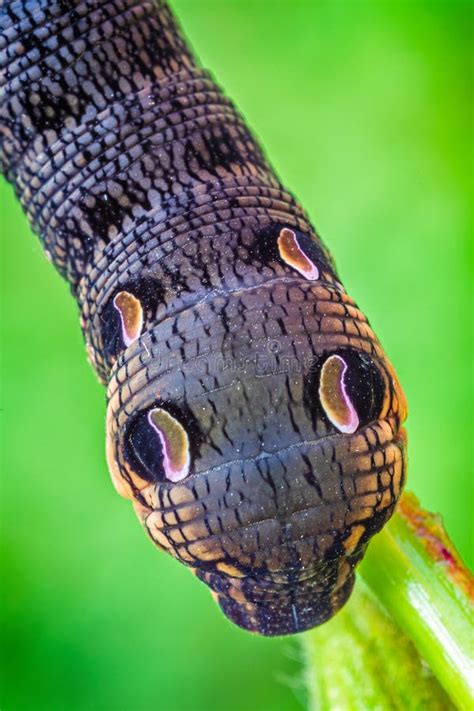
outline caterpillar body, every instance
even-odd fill
[[[344,290],[331,257],[298,202],[280,182],[239,112],[193,57],[166,3],[154,0],[8,0],[0,6],[1,165],[52,262],[69,283],[78,303],[89,359],[108,391],[106,450],[109,469],[117,491],[130,500],[154,543],[191,568],[211,589],[223,612],[239,626],[266,636],[300,632],[328,620],[349,598],[356,568],[371,538],[391,516],[405,480],[405,399],[393,369],[364,315]]]

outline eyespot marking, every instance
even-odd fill
[[[148,414],[148,422],[158,435],[161,442],[163,454],[163,467],[166,478],[173,482],[177,482],[185,478],[189,474],[190,458],[190,452],[188,436],[185,430],[178,421],[162,408],[153,408]]]
[[[294,231],[284,227],[280,232],[277,240],[280,257],[291,267],[295,269],[306,278],[310,280],[317,280],[319,277],[319,271],[317,267],[301,247]]]
[[[125,291],[121,291],[114,298],[113,303],[120,316],[122,331],[122,338],[126,347],[130,346],[140,335],[143,327],[143,310],[140,302],[132,293]]]
[[[319,396],[321,404],[328,418],[334,425],[338,429],[344,433],[351,433],[355,432],[359,425],[359,418],[347,392],[345,380],[345,375],[348,368],[347,364],[341,356],[335,355],[331,355],[324,363],[321,372],[319,390]]]

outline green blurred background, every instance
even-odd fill
[[[442,513],[452,537],[467,560],[472,563],[472,456],[469,284],[473,272],[470,260],[472,137],[471,3],[443,2],[285,2],[176,0],[173,5],[197,53],[236,101],[265,146],[281,176],[303,202],[335,256],[346,287],[368,315],[398,371],[410,402],[410,485],[427,507]],[[219,613],[207,590],[187,570],[153,548],[145,537],[129,505],[114,493],[104,459],[104,393],[86,362],[75,306],[66,287],[48,263],[5,182],[0,184],[2,254],[2,464],[3,710],[192,711],[282,711],[303,709],[304,697],[300,653],[296,640],[259,640],[233,627]]]

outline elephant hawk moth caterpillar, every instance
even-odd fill
[[[332,259],[298,202],[281,184],[239,112],[192,55],[167,4],[158,0],[5,0],[0,7],[1,164],[49,258],[68,281],[79,306],[89,360],[108,390],[106,449],[109,468],[117,491],[130,500],[153,542],[192,569],[211,589],[224,614],[239,626],[266,636],[300,632],[328,620],[348,599],[354,582],[354,570],[370,540],[393,513],[405,478],[405,399],[395,374],[367,320],[343,288]]]

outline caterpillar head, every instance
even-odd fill
[[[268,636],[299,632],[326,621],[344,604],[353,586],[355,565],[361,559],[371,536],[380,529],[392,513],[405,479],[405,438],[401,425],[406,415],[406,402],[394,373],[364,316],[342,289],[322,283],[278,280],[218,298],[165,320],[138,337],[119,357],[110,381],[107,426],[108,463],[118,492],[130,499],[152,540],[191,568],[209,586],[225,614],[242,627]],[[305,269],[293,244],[286,244]]]

